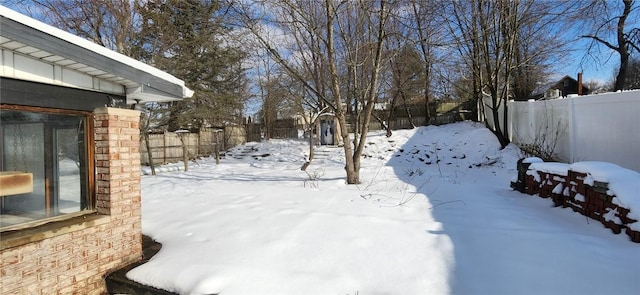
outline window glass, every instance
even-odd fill
[[[87,116],[83,115],[55,114],[40,112],[9,110],[1,110],[0,124],[0,149],[2,153],[0,169],[1,182],[0,187],[0,227],[5,228],[89,209],[87,182],[87,146],[85,127]]]
[[[82,193],[81,189],[82,185],[80,169],[79,150],[78,129],[61,129],[56,131],[57,155],[55,163],[58,168],[53,170],[58,172],[59,185],[57,187],[57,193],[60,197],[58,201],[58,207],[61,213],[72,213],[83,209],[82,201],[81,197]]]

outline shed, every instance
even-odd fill
[[[328,113],[324,113],[319,115],[315,122],[315,127],[317,136],[318,135],[317,139],[316,144],[321,145],[336,145],[334,146],[342,145],[342,137],[341,137],[339,121],[337,119],[334,114]]]

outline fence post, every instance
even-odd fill
[[[504,128],[508,128],[509,132],[509,142],[513,142],[514,137],[513,136],[513,119],[515,115],[514,115],[516,110],[515,109],[517,105],[515,101],[513,100],[507,100],[506,104],[513,104],[508,107],[507,108],[508,113],[507,120],[508,122],[504,123],[508,125],[509,126],[504,126]]]
[[[536,124],[537,108],[535,101],[528,101],[527,106],[527,108],[529,112],[529,116],[528,120],[529,124],[529,131],[527,135],[533,140],[531,143],[534,143],[536,139],[536,132],[537,128]]]
[[[569,102],[568,103],[568,117],[569,115],[568,121],[569,143],[569,160],[572,164],[576,159],[576,151],[577,147],[576,140],[576,128],[577,128],[576,124],[575,103],[575,98],[568,98]]]
[[[218,130],[214,130],[212,134],[215,139],[215,147],[214,152],[215,154],[216,164],[219,164],[220,160],[220,155],[219,150],[220,152],[219,141],[219,135],[222,131],[223,132],[225,131],[223,130],[216,129]]]
[[[184,167],[184,171],[188,171],[188,148],[187,143],[188,145],[189,134],[187,130],[185,130],[179,129],[181,130],[176,130],[175,132],[179,138],[182,144],[182,154]]]
[[[196,158],[202,156],[201,151],[201,131],[199,128],[196,140],[196,149],[195,156]]]
[[[167,145],[166,141],[167,137],[167,132],[169,131],[165,131],[163,134],[163,162],[161,163],[166,164],[167,162]]]

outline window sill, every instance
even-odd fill
[[[25,229],[9,231],[0,233],[0,251],[3,250],[55,237],[61,235],[81,230],[108,223],[112,219],[107,215],[101,215],[91,211],[90,213],[63,220],[55,221],[34,227]]]

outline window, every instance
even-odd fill
[[[92,209],[89,185],[93,165],[88,160],[88,124],[91,113],[81,112],[54,112],[38,108],[18,109],[4,107],[0,111],[0,149],[2,153],[0,161],[0,230],[16,229],[58,219],[62,216],[76,215]]]

